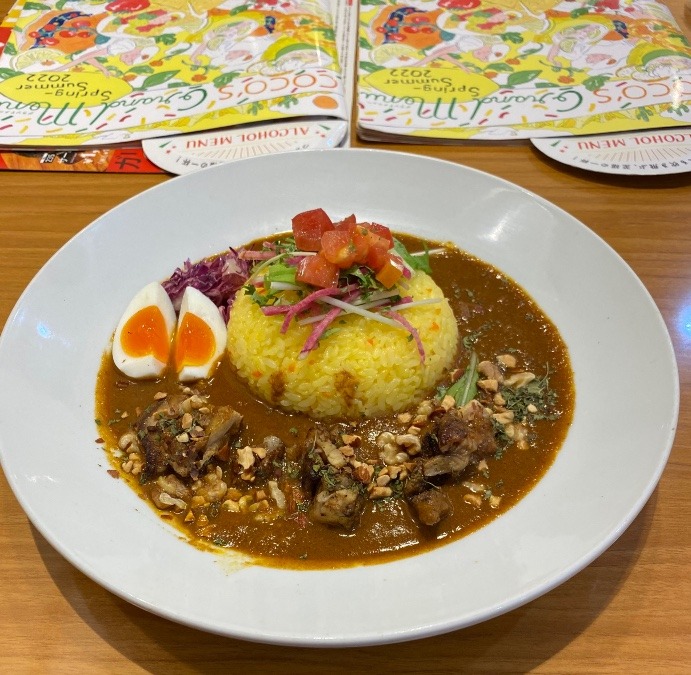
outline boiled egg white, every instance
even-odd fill
[[[112,348],[112,357],[117,368],[127,376],[139,379],[159,377],[163,372],[169,361],[173,334],[175,330],[176,314],[169,296],[159,283],[152,282],[140,290],[129,303],[115,331]]]
[[[175,338],[175,366],[178,378],[182,382],[208,378],[216,367],[226,347],[226,326],[217,306],[199,290],[189,286],[185,290],[181,303]]]

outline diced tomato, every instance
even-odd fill
[[[386,251],[390,248],[388,240],[371,231],[368,226],[359,224],[354,227],[351,236],[354,244],[360,249],[367,251],[374,247]]]
[[[354,214],[351,215],[336,223],[334,223],[334,228],[338,230],[349,230],[357,223],[356,218]]]
[[[388,244],[387,250],[393,247],[394,243],[392,234],[390,229],[386,226],[373,222],[368,224],[368,229],[375,234],[387,240]]]
[[[298,281],[322,288],[336,287],[338,283],[339,273],[339,267],[326,259],[321,251],[315,255],[305,256],[298,265],[296,277]]]
[[[403,263],[398,256],[389,254],[387,253],[388,259],[381,268],[375,275],[377,280],[388,289],[392,287],[402,276],[404,267]]]
[[[328,261],[335,264],[342,269],[346,269],[352,266],[355,261],[357,250],[351,240],[351,236],[349,232],[345,230],[331,230],[324,233],[321,240],[321,250]]]
[[[311,251],[319,251],[321,246],[321,238],[325,231],[333,230],[333,223],[329,217],[323,209],[319,208],[299,213],[292,218],[292,227],[295,240],[297,246],[300,250]]]
[[[373,271],[378,272],[388,262],[390,257],[388,251],[378,247],[371,247],[368,252],[367,257],[365,262]]]

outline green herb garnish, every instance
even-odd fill
[[[404,261],[411,269],[426,272],[427,274],[431,274],[431,269],[429,259],[429,250],[426,244],[424,246],[424,253],[417,255],[410,254],[404,244],[394,237],[394,250]]]
[[[454,383],[446,390],[445,395],[453,397],[457,407],[461,407],[465,405],[475,398],[477,394],[477,384],[479,377],[477,369],[478,361],[478,357],[476,353],[472,351],[469,363],[462,377]]]

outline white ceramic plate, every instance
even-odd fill
[[[331,150],[265,156],[224,165],[173,179],[120,205],[77,235],[48,262],[19,299],[0,340],[0,454],[7,478],[33,524],[62,555],[96,582],[136,605],[173,620],[214,633],[269,643],[321,646],[365,645],[419,638],[468,626],[512,609],[544,593],[575,574],[613,543],[642,508],[658,481],[672,445],[678,409],[678,375],[669,336],[657,308],[639,280],[615,252],[585,226],[546,201],[503,180],[455,164],[398,153],[358,150]],[[232,558],[203,552],[186,543],[122,482],[111,478],[94,422],[94,382],[101,356],[123,308],[136,290],[152,280],[166,278],[187,256],[194,260],[259,236],[288,229],[292,214],[320,206],[336,217],[352,213],[433,239],[448,239],[506,272],[521,284],[556,323],[568,345],[574,370],[577,401],[573,424],[557,460],[537,486],[518,505],[476,533],[431,552],[386,564],[330,571],[289,571],[233,564]]]

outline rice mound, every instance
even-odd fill
[[[402,314],[417,330],[424,346],[425,360],[422,364],[415,342],[408,332],[354,314],[340,315],[330,327],[338,329],[322,337],[318,346],[300,360],[298,355],[311,331],[311,326],[298,326],[294,320],[285,334],[280,333],[283,316],[265,316],[258,305],[241,288],[234,302],[229,316],[227,349],[232,363],[255,395],[288,411],[305,413],[315,418],[345,418],[374,417],[401,411],[428,395],[450,367],[457,352],[458,328],[455,317],[441,290],[429,275],[417,271],[404,292],[415,299],[440,298],[441,302],[402,310]]]

